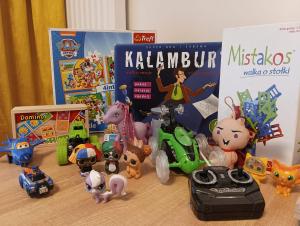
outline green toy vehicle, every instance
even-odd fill
[[[95,135],[93,135],[89,137],[89,135],[86,130],[84,122],[80,121],[73,121],[70,125],[69,130],[69,134],[66,136],[62,136],[58,138],[57,147],[57,151],[56,149],[58,164],[60,165],[64,165],[68,163],[68,159],[72,152],[75,147],[80,144],[90,143],[97,147],[99,150],[100,146],[100,145],[98,137]]]
[[[179,171],[188,174],[204,165],[206,162],[200,159],[199,148],[198,143],[192,131],[189,132],[184,128],[171,119],[167,120],[163,119],[163,120],[152,120],[153,136],[149,139],[149,143],[152,149],[152,160],[155,160],[156,166],[156,171],[159,178],[162,183],[166,183],[169,179],[170,168],[171,169],[177,172]]]

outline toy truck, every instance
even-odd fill
[[[90,143],[97,147],[99,150],[100,146],[100,143],[98,138],[97,135],[93,135],[89,136],[89,135],[86,128],[85,129],[85,124],[81,121],[73,121],[70,125],[69,132],[67,136],[63,136],[58,138],[57,148],[56,153],[57,151],[57,157],[58,163],[59,165],[63,165],[68,164],[68,159],[72,152],[75,147],[80,144]]]

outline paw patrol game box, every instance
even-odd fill
[[[89,120],[90,132],[102,132],[106,127],[102,120],[108,106],[115,101],[114,90],[115,86],[114,71],[114,47],[116,44],[135,43],[155,43],[155,32],[139,31],[140,32],[129,31],[94,31],[66,29],[49,29],[52,66],[52,73],[54,93],[54,103],[59,104],[74,104],[83,103],[88,106],[89,114]]]
[[[273,159],[277,159],[288,164],[293,164],[300,163],[300,121],[299,117],[300,95],[300,68],[299,64],[300,58],[300,23],[289,23],[244,27],[225,29],[223,34],[222,53],[222,57],[219,102],[219,119],[229,116],[233,111],[227,105],[231,106],[235,105],[240,107],[241,113],[245,118],[248,126],[256,135],[256,155],[263,156]],[[227,104],[223,101],[226,97]]]

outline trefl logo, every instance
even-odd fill
[[[71,39],[62,39],[62,40],[56,43],[56,45],[60,52],[61,56],[68,58],[76,57],[80,46],[75,40]]]
[[[141,43],[155,43],[155,33],[134,33],[133,36],[133,42],[134,44]]]
[[[281,51],[275,52],[271,51],[267,45],[264,49],[265,50],[259,50],[256,48],[252,49],[251,51],[247,51],[239,45],[236,47],[232,45],[231,44],[228,61],[228,65],[235,64],[237,64],[241,66],[244,65],[274,65],[276,66],[289,64],[291,61],[292,56],[293,52],[291,51],[285,52]]]

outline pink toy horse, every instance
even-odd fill
[[[132,116],[129,112],[129,106],[123,103],[117,101],[116,103],[111,106],[110,107],[105,115],[104,114],[103,120],[105,124],[113,124],[117,125],[119,133],[119,134],[116,139],[116,141],[120,141],[120,137],[122,139],[125,145],[127,144],[125,143],[132,141],[136,136],[136,139],[141,140],[147,145],[147,141],[150,134],[150,126],[148,123],[136,122],[133,121]]]

